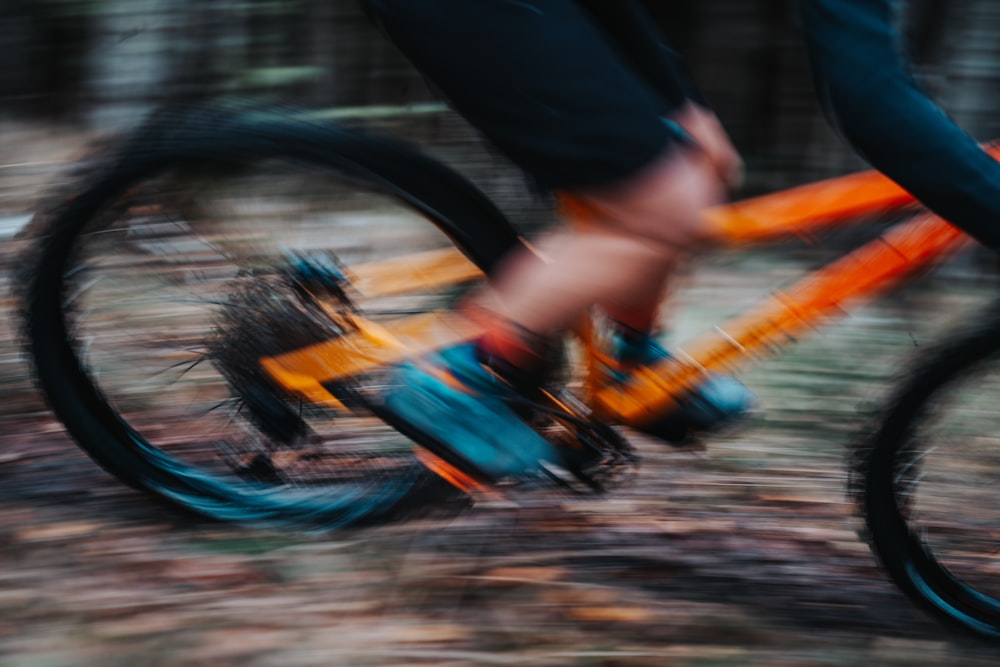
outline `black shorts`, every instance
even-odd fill
[[[544,187],[571,190],[589,186],[610,185],[629,177],[684,139],[682,132],[663,120],[683,95],[669,77],[670,51],[639,23],[608,26],[592,7],[603,6],[617,22],[629,0],[377,0],[362,0],[384,29],[414,64],[444,92],[453,106],[503,152]],[[656,58],[661,56],[667,84],[657,87],[648,72],[658,75]],[[629,25],[639,26],[638,35],[626,35]]]

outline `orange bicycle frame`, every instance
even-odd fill
[[[872,295],[962,246],[968,238],[948,223],[926,212],[900,225],[786,289],[776,293],[760,305],[722,325],[655,366],[636,370],[624,382],[599,386],[589,381],[588,394],[596,415],[609,421],[634,425],[655,419],[688,389],[697,385],[706,372],[727,368],[768,355],[851,300]],[[378,324],[357,317],[351,321],[355,333],[261,360],[262,366],[281,386],[314,402],[343,407],[322,385],[470,339],[478,334],[474,324],[451,312],[431,312]],[[882,175],[871,171],[836,178],[709,209],[705,217],[720,241],[734,246],[797,236],[808,238],[819,228],[855,223],[857,219],[915,203],[911,195]],[[350,268],[351,286],[363,295],[379,296],[444,286],[481,277],[481,272],[456,249],[443,249]],[[565,215],[585,214],[572,199],[564,198]],[[593,349],[586,325],[579,332],[586,348]],[[991,155],[1000,156],[999,147],[990,147]]]

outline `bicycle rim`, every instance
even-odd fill
[[[84,449],[119,478],[200,513],[226,520],[301,520],[338,527],[393,516],[453,497],[453,490],[415,462],[411,443],[368,414],[310,405],[281,393],[255,373],[255,360],[341,333],[300,298],[292,255],[321,256],[349,272],[351,265],[464,242],[461,248],[482,263],[497,253],[496,238],[514,237],[490,206],[468,185],[438,178],[437,189],[423,193],[413,184],[434,176],[418,170],[444,170],[402,148],[310,125],[282,121],[270,126],[202,126],[194,138],[172,136],[169,149],[129,165],[127,160],[59,212],[48,227],[27,293],[28,333],[40,381],[58,415]],[[378,322],[449,304],[453,289],[368,300],[355,293],[351,305]],[[477,212],[482,234],[455,218]],[[388,179],[377,171],[386,158],[394,158]],[[350,158],[351,149],[370,162],[359,168]],[[240,360],[249,371],[240,376]],[[378,382],[377,372],[364,381]]]
[[[1000,394],[1000,343],[996,338],[1000,310],[994,309],[986,324],[957,337],[954,341],[932,352],[901,391],[877,433],[863,462],[865,475],[862,505],[875,553],[898,586],[930,612],[962,628],[992,639],[1000,636],[1000,500],[995,487],[1000,476],[1000,434],[996,427],[996,402]]]

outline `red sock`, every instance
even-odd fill
[[[489,330],[477,341],[477,348],[483,358],[498,360],[507,365],[526,370],[538,367],[543,362],[543,354],[539,340],[531,340],[531,338],[542,338],[529,332],[526,337],[512,327],[498,327]]]
[[[614,321],[636,332],[651,333],[656,323],[657,315],[657,308],[621,308],[613,307],[604,307],[605,313]]]
[[[478,312],[475,317],[485,327],[485,332],[476,343],[477,359],[521,391],[538,387],[543,372],[548,340],[542,335],[535,333],[507,320],[491,314],[484,317]]]

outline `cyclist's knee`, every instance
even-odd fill
[[[625,181],[608,187],[588,189],[574,194],[594,211],[593,224],[603,224],[654,244],[663,244],[672,248],[696,248],[712,242],[711,229],[701,213],[722,200],[725,190],[716,170],[698,153],[692,149],[673,152]]]

